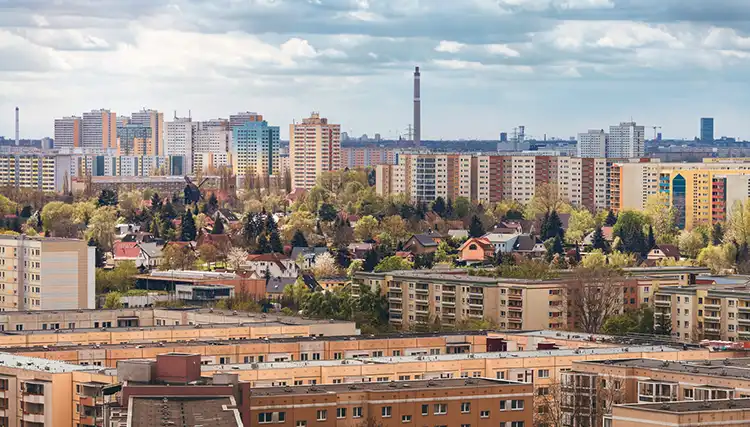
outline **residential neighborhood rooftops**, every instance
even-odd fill
[[[58,361],[32,357],[23,356],[2,352],[0,355],[0,367],[20,368],[25,370],[29,370],[41,372],[58,373],[66,373],[70,372],[91,370],[92,368],[88,366],[77,365]]]
[[[630,368],[638,368],[658,370],[666,372],[683,373],[694,376],[698,375],[703,376],[714,376],[728,378],[733,378],[750,379],[750,358],[723,359],[709,360],[697,360],[676,362],[653,359],[634,358],[628,359],[578,362]]]
[[[147,396],[131,396],[129,404],[130,417],[128,421],[128,427],[142,427],[153,426],[158,422],[162,425],[191,426],[239,427],[243,425],[233,397],[229,396],[165,396],[161,397]]]
[[[676,413],[692,413],[722,411],[744,411],[750,409],[750,399],[730,399],[726,400],[696,401],[683,401],[655,403],[647,403],[618,405],[618,407],[649,411]]]

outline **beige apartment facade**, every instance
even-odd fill
[[[84,240],[31,237],[20,235],[2,235],[0,239],[0,311],[23,311],[89,309],[95,309],[95,274],[94,248],[88,246]]]
[[[319,113],[313,112],[309,118],[303,119],[302,123],[295,123],[290,125],[290,169],[292,176],[292,188],[309,189],[316,185],[317,179],[325,172],[341,170],[341,150],[340,125],[329,123],[327,118],[320,117]]]
[[[647,404],[618,405],[613,408],[612,414],[604,419],[603,427],[632,427],[655,426],[686,427],[731,426],[745,426],[750,425],[750,399],[735,399],[729,400],[702,402],[682,402]]]

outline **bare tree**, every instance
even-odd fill
[[[580,267],[575,270],[575,275],[566,282],[567,289],[568,307],[580,328],[586,333],[598,333],[603,325],[607,318],[621,311],[623,300],[621,274],[616,270],[605,267],[590,268]]]
[[[374,416],[368,416],[366,419],[359,423],[356,427],[384,427],[383,423],[376,420]]]
[[[537,388],[537,395],[535,399],[534,426],[541,427],[595,427],[601,425],[601,421],[605,415],[611,414],[612,406],[624,402],[624,388],[621,380],[610,376],[570,372],[563,374],[560,382]]]

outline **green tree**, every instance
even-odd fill
[[[562,226],[562,222],[556,210],[554,210],[547,214],[545,213],[540,226],[540,236],[542,240],[546,240],[555,238],[557,236],[564,237],[564,231]]]
[[[587,209],[576,209],[571,212],[568,228],[565,234],[566,241],[571,244],[574,244],[582,241],[584,237],[596,228],[596,224],[595,219],[591,212]]]
[[[272,252],[279,253],[283,253],[284,251],[283,245],[280,238],[278,231],[272,231],[269,235],[269,245]]]
[[[547,250],[547,254],[546,254],[548,262],[551,262],[554,258],[556,256],[560,257],[564,257],[565,253],[563,245],[562,239],[559,234],[554,237],[546,242],[551,242],[545,246],[549,246]]]
[[[194,267],[197,260],[197,257],[194,250],[189,245],[179,244],[167,244],[162,251],[162,260],[160,268],[164,270],[174,269],[175,270],[192,270]]]
[[[194,219],[192,214],[189,210],[185,210],[183,214],[180,229],[180,241],[187,242],[195,240],[197,232]]]
[[[617,217],[612,210],[609,210],[606,217],[604,221],[604,225],[607,226],[614,226],[616,223],[618,218]]]
[[[292,304],[297,309],[301,309],[310,297],[311,293],[310,289],[304,282],[300,276],[294,284],[285,287],[283,291],[283,297],[285,301]]]
[[[354,227],[355,237],[361,241],[365,241],[372,240],[376,234],[379,228],[379,224],[376,218],[370,215],[362,217],[358,220]]]
[[[263,233],[258,236],[257,241],[255,253],[258,254],[262,254],[271,253],[272,249],[268,240],[265,233]]]
[[[438,196],[435,200],[432,205],[432,211],[441,216],[442,217],[444,216],[446,208],[446,205],[444,199],[440,196]]]
[[[103,309],[119,309],[124,307],[121,301],[122,294],[118,292],[111,292],[106,295],[104,306]],[[107,204],[102,206],[108,206]]]
[[[638,324],[636,319],[631,315],[627,313],[619,314],[611,316],[605,320],[602,330],[605,334],[616,335],[625,335],[633,332],[636,328]]]
[[[294,235],[291,241],[291,246],[294,247],[309,247],[308,243],[302,231],[301,230],[297,230]]]
[[[721,244],[723,241],[724,236],[724,232],[721,223],[717,222],[713,226],[711,233],[711,244],[716,246]]]
[[[592,237],[592,245],[593,249],[602,251],[603,253],[607,253],[609,250],[609,245],[604,236],[603,231],[601,227],[597,226]]]
[[[151,209],[153,213],[160,212],[163,205],[163,202],[161,198],[158,193],[154,192],[152,196],[151,197]]]
[[[691,231],[683,231],[678,238],[678,243],[681,254],[689,258],[695,259],[703,248],[707,247],[707,243],[702,235],[695,230]]]
[[[217,215],[215,222],[214,220],[214,225],[211,231],[211,234],[217,235],[225,233],[224,232],[224,224],[222,219]]]
[[[473,215],[471,219],[469,230],[469,236],[477,238],[483,236],[485,233],[484,227],[480,219],[477,215]]]
[[[111,206],[116,207],[118,204],[118,196],[116,192],[112,190],[108,189],[103,189],[100,193],[97,202],[98,207],[107,206]]]
[[[368,272],[372,272],[380,262],[380,258],[377,251],[373,250],[366,251],[365,258],[363,264],[363,271]]]
[[[660,193],[655,195],[650,196],[645,205],[644,212],[647,221],[653,228],[653,233],[656,243],[669,244],[673,243],[676,237],[678,230],[676,226],[676,216],[677,212],[675,207],[670,203],[669,198],[666,194]]]
[[[385,258],[375,267],[374,272],[385,272],[401,270],[410,270],[413,268],[413,264],[407,260],[401,257],[393,255]]]
[[[322,221],[331,222],[338,218],[338,212],[334,205],[329,203],[322,203],[318,212],[318,216]]]
[[[646,243],[646,250],[649,251],[653,249],[656,245],[656,241],[654,233],[653,225],[649,225],[648,228],[648,233]]]
[[[462,219],[466,218],[469,214],[471,210],[471,204],[470,200],[465,197],[457,197],[454,202],[453,206],[453,210],[454,214],[457,219]]]
[[[737,255],[737,247],[732,244],[723,244],[719,246],[710,245],[702,250],[699,254],[697,259],[698,263],[711,269],[714,274],[721,274],[733,269]]]
[[[117,213],[115,207],[106,205],[97,209],[89,221],[86,233],[87,237],[96,241],[99,248],[104,251],[110,252],[113,248],[115,227],[117,223]]]
[[[77,236],[78,226],[74,219],[75,209],[73,205],[58,201],[54,201],[46,204],[42,210],[41,217],[44,231],[49,233],[53,237],[62,237],[69,238]]]
[[[647,243],[644,234],[644,225],[645,221],[642,215],[634,211],[623,211],[619,216],[613,230],[613,235],[620,238],[621,244],[619,250],[629,253],[644,255],[647,251]]]
[[[429,269],[433,268],[435,260],[435,253],[426,253],[424,254],[419,254],[414,257],[414,261],[413,268],[416,269]]]
[[[212,192],[206,204],[206,209],[209,213],[213,214],[214,213],[218,210],[219,206],[218,200],[215,193],[213,192]]]
[[[90,247],[95,247],[95,268],[101,268],[105,267],[106,263],[106,255],[97,244],[97,242],[92,238],[90,238],[87,245]]]

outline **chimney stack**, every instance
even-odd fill
[[[420,72],[419,67],[415,67],[414,76],[414,107],[413,111],[414,117],[413,116],[414,126],[414,137],[413,141],[415,146],[419,146],[421,142],[421,112],[420,89]]]
[[[15,146],[19,146],[20,142],[19,123],[19,107],[15,107]]]

